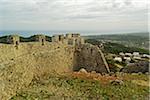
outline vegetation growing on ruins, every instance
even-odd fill
[[[92,44],[85,44],[81,48],[81,39],[75,43],[80,43],[79,48],[71,48],[78,46],[73,43],[69,46],[63,45],[60,35],[55,37],[58,41],[52,41],[53,43],[43,45],[39,42],[45,41],[45,35],[43,41],[43,38],[38,37],[38,40],[33,36],[27,38],[22,37],[20,38],[21,42],[27,42],[38,41],[39,43],[28,43],[25,45],[25,49],[22,49],[24,44],[20,44],[22,48],[16,49],[14,45],[2,45],[1,54],[1,58],[2,65],[1,76],[4,81],[2,81],[2,93],[1,97],[4,96],[4,98],[11,98],[11,100],[41,100],[58,99],[56,100],[63,99],[98,99],[107,100],[111,99],[116,100],[124,100],[122,99],[132,100],[141,99],[139,100],[147,99],[149,94],[148,73],[142,74],[141,72],[139,73],[129,74],[120,72],[119,74],[120,69],[114,68],[110,66],[118,66],[114,64],[126,66],[126,63],[122,62],[118,62],[111,59],[107,59],[111,71],[108,75],[103,69],[103,64],[101,50],[93,45],[99,45],[102,47],[101,41],[93,39],[88,39],[87,42]],[[147,50],[136,48],[127,47],[123,45],[117,43],[105,42],[103,51],[107,54],[115,53],[111,55],[115,55],[121,52],[129,52],[138,51],[141,53],[147,53]],[[79,67],[79,72],[73,72],[69,69],[75,66],[71,64],[75,64]],[[53,38],[46,36],[46,40],[49,41],[54,40]],[[1,37],[1,41],[2,40],[8,37]],[[5,85],[5,81],[9,83]],[[65,74],[61,75],[62,73],[65,72]],[[75,42],[74,39],[70,39]],[[59,44],[56,42],[62,42]],[[79,63],[73,63],[77,61]],[[6,48],[9,47],[10,49]]]

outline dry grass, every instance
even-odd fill
[[[148,82],[148,75],[133,75],[129,74],[123,75],[121,76],[120,74],[111,76],[105,75],[103,76],[99,74],[95,74],[87,73],[87,74],[75,72],[73,73],[69,73],[62,75],[51,75],[45,79],[41,80],[33,80],[29,87],[25,88],[27,89],[21,90],[19,91],[16,96],[12,97],[12,100],[63,100],[61,99],[70,100],[97,100],[95,99],[102,100],[143,100],[148,99],[149,91],[149,87],[138,84],[133,83],[132,80],[134,79],[138,80],[142,80],[146,82]],[[122,85],[113,85],[109,82],[116,79],[123,80],[124,84]]]

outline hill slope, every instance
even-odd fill
[[[99,35],[87,36],[84,38],[89,39],[95,39],[99,41],[104,40],[102,41],[107,41],[117,43],[123,44],[130,47],[138,47],[146,49],[149,49],[149,33],[131,33],[129,34],[120,34],[106,35]]]

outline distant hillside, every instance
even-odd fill
[[[145,37],[149,37],[150,34],[147,32],[143,33],[130,33],[126,35],[130,35],[135,36]]]
[[[27,37],[20,37],[20,42],[34,42],[35,41],[34,37],[36,36],[34,34],[33,36]],[[4,36],[0,37],[0,43],[7,43],[7,37],[9,36]],[[46,36],[46,41],[47,41],[51,42],[52,40],[50,36]]]
[[[0,37],[0,43],[6,43],[7,39],[6,41],[7,37],[8,36],[4,36]]]
[[[149,51],[144,49],[133,47],[126,47],[123,45],[115,43],[108,43],[110,42],[104,44],[104,52],[108,53],[119,54],[121,52],[128,52],[132,53],[135,52],[139,52],[141,54],[149,54]]]
[[[120,34],[106,35],[97,35],[89,36],[85,36],[86,39],[95,39],[99,41],[101,40],[106,41],[117,43],[123,44],[130,47],[138,47],[146,49],[149,49],[149,33],[147,32],[148,33],[144,32],[146,33],[142,32],[144,33],[136,33]]]
[[[84,38],[89,39],[104,39],[102,38],[109,39],[120,39],[126,37],[130,38],[130,35],[132,37],[136,37],[147,38],[148,40],[149,36],[149,33],[148,32],[144,32],[142,33],[130,33],[118,34],[114,34],[100,35],[96,35],[84,36]]]
[[[149,54],[149,50],[136,47],[127,47],[122,44],[108,42],[106,43],[104,43],[104,48],[103,52],[108,53],[119,54],[121,52],[128,52],[132,53],[135,52],[139,52],[141,54]],[[100,45],[101,43],[101,41],[99,41],[92,39],[87,39],[86,42],[89,43],[93,44],[94,45]]]

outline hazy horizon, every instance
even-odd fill
[[[113,33],[109,32],[108,33],[102,32],[85,32],[73,31],[75,32],[71,31],[73,32],[69,31],[0,31],[0,36],[10,35],[15,34],[25,37],[27,37],[38,34],[43,34],[49,36],[50,36],[58,34],[61,35],[59,34],[64,34],[64,35],[68,33],[79,33],[83,36],[87,36],[98,35],[106,35],[121,34],[129,34],[144,33],[150,33],[148,32],[111,32]]]

